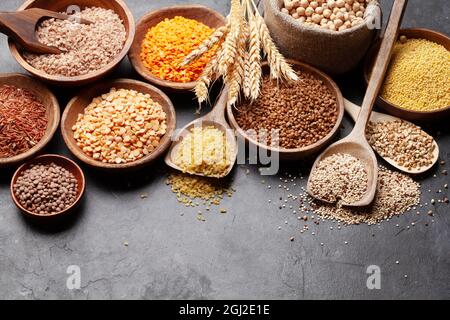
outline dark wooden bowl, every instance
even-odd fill
[[[414,111],[405,109],[391,103],[379,96],[377,96],[376,104],[389,114],[411,121],[427,121],[438,120],[450,116],[450,105],[441,109],[433,111]],[[399,31],[399,36],[403,35],[409,38],[425,39],[442,45],[448,50],[450,50],[450,38],[443,34],[432,30],[417,28],[412,29],[403,29]],[[368,84],[372,68],[375,62],[376,56],[380,47],[380,42],[378,42],[370,50],[365,60],[364,69],[364,78],[366,85]]]
[[[35,68],[28,64],[22,55],[21,50],[17,47],[15,42],[9,39],[9,47],[12,55],[21,66],[36,77],[46,82],[59,86],[79,86],[93,82],[105,77],[111,73],[119,64],[127,54],[133,41],[135,33],[135,24],[133,16],[131,12],[123,0],[61,0],[57,1],[37,0],[28,0],[17,10],[23,10],[36,7],[61,12],[66,12],[70,6],[78,6],[82,9],[89,7],[100,7],[113,10],[119,15],[123,22],[127,33],[127,39],[121,52],[107,65],[100,69],[88,74],[73,77],[69,77],[57,75],[50,75],[40,70]]]
[[[196,82],[189,82],[185,83],[168,81],[159,78],[153,75],[144,65],[140,57],[142,43],[148,30],[167,18],[170,19],[176,16],[181,16],[190,19],[196,20],[212,28],[217,28],[226,24],[226,20],[222,15],[216,11],[207,7],[199,5],[182,5],[158,9],[147,14],[141,18],[137,25],[135,38],[131,47],[129,54],[129,60],[136,71],[145,79],[151,83],[161,88],[171,91],[179,92],[188,91],[194,89]]]
[[[230,124],[236,131],[238,135],[245,139],[245,141],[254,145],[267,151],[278,153],[281,160],[296,160],[305,158],[311,155],[316,154],[330,144],[337,133],[342,122],[344,111],[344,100],[341,91],[337,85],[329,76],[315,68],[306,64],[292,60],[288,60],[288,61],[296,71],[305,72],[313,75],[324,82],[324,83],[336,98],[338,111],[338,117],[335,125],[327,136],[313,144],[305,147],[293,149],[279,148],[270,147],[253,139],[241,128],[239,126],[234,116],[233,107],[229,105],[227,107],[227,114]],[[263,63],[263,73],[266,74],[270,71],[267,63]]]
[[[155,160],[163,156],[171,144],[171,139],[176,127],[176,117],[175,110],[171,101],[162,91],[153,86],[143,82],[129,79],[121,79],[113,81],[102,83],[81,92],[79,96],[74,97],[67,105],[63,114],[61,122],[61,129],[64,140],[70,151],[80,160],[91,167],[114,171],[138,169],[149,164]],[[84,110],[91,102],[95,98],[109,92],[112,87],[119,89],[125,89],[134,90],[145,94],[149,94],[154,101],[159,103],[167,115],[167,131],[164,137],[161,139],[160,144],[152,153],[140,159],[133,162],[121,164],[110,164],[95,160],[84,153],[78,145],[73,136],[72,128],[75,124],[79,114],[84,112]]]
[[[60,119],[60,110],[58,101],[51,91],[44,85],[38,81],[22,74],[0,74],[0,85],[11,85],[16,87],[25,89],[33,93],[41,102],[46,108],[46,113],[48,120],[47,129],[42,139],[35,146],[24,153],[10,158],[0,158],[0,168],[18,165],[33,157],[40,152],[46,147],[53,137],[59,125]]]
[[[85,178],[82,170],[75,162],[65,157],[58,155],[44,155],[37,157],[24,164],[17,170],[13,176],[10,187],[10,190],[12,198],[17,207],[26,215],[34,218],[47,219],[65,215],[73,211],[78,205],[80,203],[85,191]],[[16,196],[14,191],[14,187],[20,175],[32,165],[42,164],[45,165],[53,163],[66,169],[74,175],[78,183],[77,197],[75,202],[68,208],[60,212],[49,215],[41,215],[30,211],[22,206],[22,205]]]

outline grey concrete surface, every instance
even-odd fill
[[[311,166],[303,163],[285,164],[279,176],[260,178],[256,166],[238,166],[234,172],[232,185],[237,191],[233,197],[223,202],[229,213],[221,214],[216,210],[206,214],[206,223],[196,220],[197,209],[186,209],[178,204],[175,197],[164,183],[167,170],[161,162],[134,175],[122,176],[106,175],[84,167],[87,178],[87,193],[83,205],[69,222],[56,226],[39,226],[25,219],[14,207],[9,194],[10,171],[0,170],[0,299],[395,299],[450,299],[450,208],[444,205],[436,205],[434,218],[425,214],[429,206],[424,207],[420,216],[412,212],[375,227],[360,226],[344,227],[340,230],[332,223],[310,224],[310,231],[300,235],[301,224],[290,209],[278,210],[280,195],[284,199],[288,193],[298,193],[306,180],[298,180],[296,187],[291,182],[289,192],[279,190],[280,178],[284,179],[286,171],[295,174],[300,170],[306,174]],[[404,22],[405,26],[427,27],[450,34],[449,5],[447,0],[410,0]],[[126,0],[137,20],[150,9],[177,3],[204,3],[225,14],[228,10],[228,1],[148,1]],[[438,166],[428,175],[418,178],[423,184],[423,203],[430,203],[431,198],[440,199],[449,193],[441,187],[450,180],[439,172],[444,168]],[[344,94],[355,102],[360,102],[365,89],[358,70],[337,80]],[[446,169],[450,166],[450,137],[447,119],[439,124],[428,124],[424,127],[437,138],[441,148],[441,157],[447,160]],[[195,103],[191,95],[171,95],[177,110],[179,127],[194,118]],[[0,72],[24,72],[10,56],[4,36],[0,38]],[[81,268],[81,290],[70,290],[66,287],[67,269],[71,264]],[[374,264],[381,268],[381,290],[368,290],[366,268]],[[59,132],[47,152],[69,155]],[[55,89],[62,107],[79,89]],[[114,77],[136,77],[125,60]],[[14,10],[22,1],[2,0],[0,10]],[[385,18],[393,0],[383,2]],[[342,136],[351,128],[351,123],[346,117]],[[142,193],[148,193],[148,199],[139,198]],[[442,188],[443,194],[434,193]]]

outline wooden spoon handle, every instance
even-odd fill
[[[374,67],[372,71],[366,93],[357,122],[355,126],[354,133],[357,134],[364,135],[367,124],[370,118],[371,112],[382,85],[390,60],[398,34],[398,30],[400,26],[401,22],[408,0],[395,0],[388,23]]]
[[[226,122],[225,119],[225,111],[227,106],[228,98],[228,91],[227,87],[224,87],[213,109],[205,118],[207,118],[210,120],[223,124]]]

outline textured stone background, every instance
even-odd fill
[[[450,211],[448,206],[438,205],[435,216],[408,214],[376,227],[357,226],[338,229],[331,223],[312,225],[309,233],[300,235],[300,224],[290,210],[278,210],[278,196],[288,194],[276,188],[285,172],[309,171],[309,165],[298,163],[283,169],[279,177],[260,178],[256,167],[249,167],[250,172],[247,176],[243,167],[236,167],[233,179],[237,193],[223,204],[229,211],[224,216],[215,211],[206,215],[207,222],[197,222],[195,209],[187,210],[180,206],[164,182],[166,170],[162,162],[134,176],[117,177],[103,174],[84,167],[88,182],[85,202],[71,222],[57,228],[37,226],[24,219],[11,202],[9,194],[9,182],[12,172],[0,171],[0,299],[102,299],[119,298],[132,299],[333,299],[450,298]],[[448,1],[442,0],[410,0],[404,22],[405,26],[427,27],[450,34]],[[126,0],[137,20],[150,9],[177,3],[204,3],[224,13],[228,13],[228,1],[150,1]],[[345,96],[359,103],[365,90],[358,69],[353,74],[337,79]],[[172,95],[178,113],[179,127],[194,117],[195,103],[191,95]],[[423,203],[438,196],[427,191],[440,189],[449,179],[438,174],[442,168],[437,168],[423,179]],[[429,132],[439,135],[442,156],[450,165],[450,138],[448,124],[427,125]],[[1,37],[0,72],[23,72],[11,57],[6,46],[6,39]],[[370,265],[379,265],[382,272],[381,290],[370,291],[366,287],[366,268]],[[70,264],[81,266],[82,286],[80,290],[71,291],[66,288],[67,268]],[[69,154],[59,133],[47,152]],[[57,89],[62,107],[79,89]],[[125,60],[115,77],[136,77]],[[0,10],[15,10],[23,1],[2,0]],[[383,1],[385,18],[392,1]],[[290,192],[299,192],[303,182],[292,188]],[[346,118],[344,135],[352,125]],[[275,187],[269,191],[261,179]],[[149,199],[140,199],[142,193],[148,193]],[[416,227],[405,228],[416,221]],[[288,240],[295,235],[294,243]],[[267,199],[273,199],[270,206]]]

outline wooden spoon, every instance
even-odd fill
[[[183,171],[173,160],[180,146],[182,139],[186,137],[194,127],[208,127],[212,126],[223,132],[225,135],[229,148],[231,164],[227,171],[221,175],[209,176],[207,177],[222,178],[226,176],[231,172],[237,157],[237,146],[236,137],[233,131],[225,119],[225,111],[227,104],[227,100],[228,94],[226,89],[224,89],[221,94],[216,104],[211,112],[204,116],[191,122],[181,129],[179,133],[177,134],[171,147],[165,159],[167,165],[179,171]],[[205,174],[189,172],[187,173],[202,176],[206,176]]]
[[[395,0],[391,13],[387,28],[378,54],[359,115],[354,128],[350,135],[334,144],[324,151],[317,159],[313,166],[308,182],[307,191],[312,197],[316,197],[312,191],[311,179],[315,174],[318,164],[327,157],[340,153],[349,154],[359,159],[365,166],[368,176],[368,181],[367,190],[362,199],[354,203],[343,203],[343,205],[353,207],[360,207],[370,205],[373,201],[376,193],[378,177],[378,165],[376,156],[374,152],[367,141],[365,134],[367,124],[369,120],[372,109],[385,76],[397,36],[398,31],[407,2],[407,0]],[[318,199],[323,201],[325,199]]]
[[[379,154],[384,160],[394,167],[401,171],[405,172],[409,174],[420,174],[425,172],[432,168],[435,165],[439,158],[439,147],[435,140],[433,140],[434,149],[433,154],[433,158],[432,163],[427,166],[419,168],[411,169],[398,164],[396,161],[388,157],[384,157]],[[370,119],[370,121],[374,123],[385,122],[404,121],[402,122],[411,123],[407,121],[396,117],[381,113],[376,112],[372,112]],[[355,104],[351,102],[344,98],[345,109],[352,119],[356,121],[360,112],[361,108]]]
[[[62,52],[58,48],[47,46],[39,42],[36,36],[36,29],[38,24],[45,18],[52,18],[64,20],[71,19],[75,17],[39,8],[34,8],[15,12],[0,12],[0,32],[5,34],[13,39],[21,45],[27,51],[39,54],[59,54]],[[90,24],[93,22],[80,18],[76,18],[79,23],[86,24]]]

